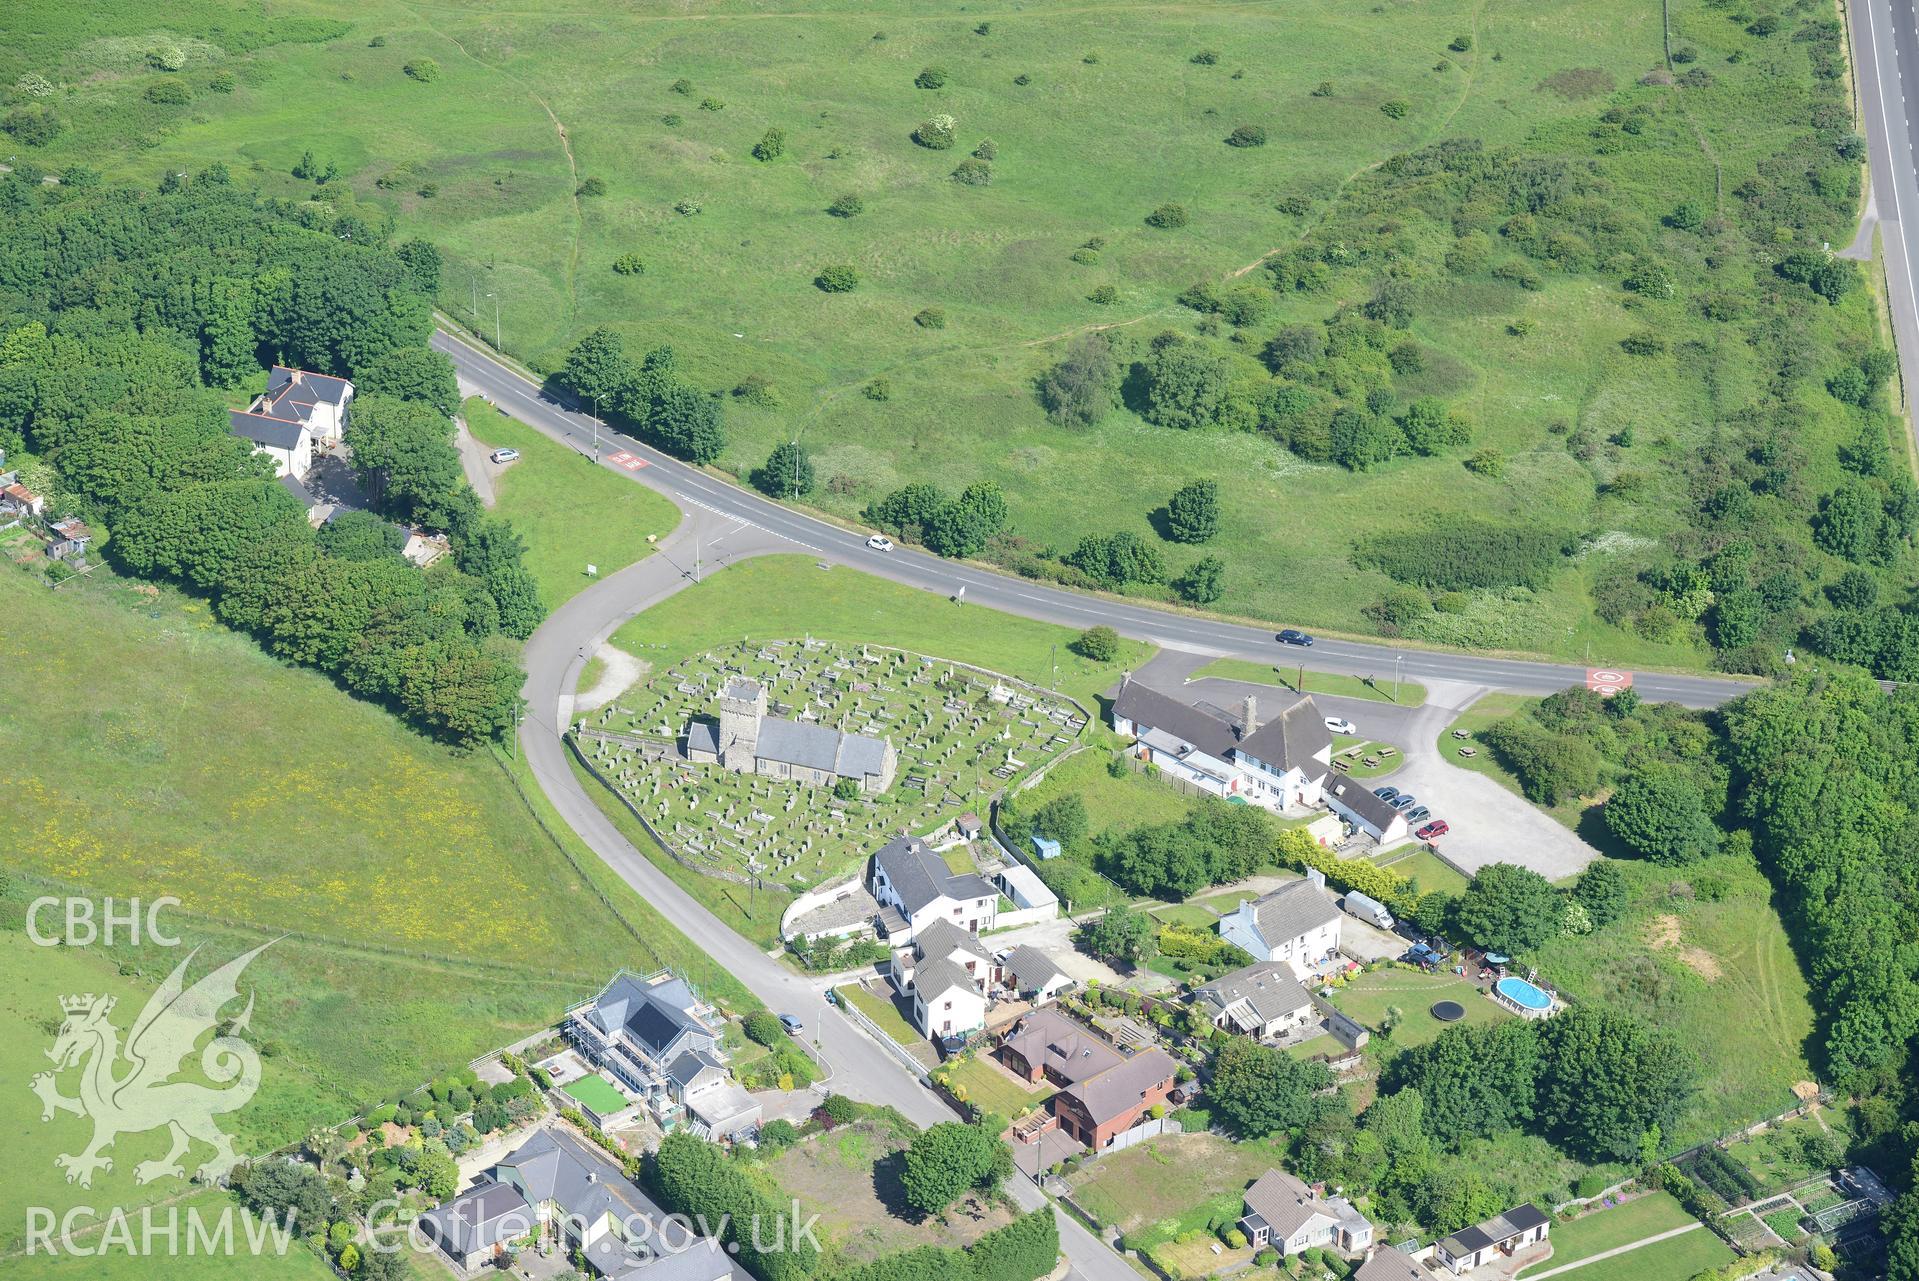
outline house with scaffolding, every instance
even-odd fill
[[[759,1128],[762,1108],[732,1076],[723,1045],[724,1017],[685,980],[664,969],[644,977],[622,969],[595,998],[568,1010],[562,1031],[577,1049],[650,1113],[664,1131],[686,1130],[704,1138],[717,1140],[747,1137]]]

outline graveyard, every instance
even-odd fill
[[[666,667],[578,725],[579,747],[600,777],[615,789],[680,863],[723,880],[800,891],[856,871],[869,852],[903,830],[926,835],[969,810],[984,812],[989,798],[1056,759],[1073,745],[1086,726],[1086,713],[1071,701],[1002,675],[951,660],[869,645],[851,646],[808,638],[740,643],[707,651]],[[770,715],[891,741],[898,754],[898,776],[883,793],[859,795],[809,783],[738,772],[686,759],[688,725],[714,714],[718,692],[730,680],[743,677],[766,687]]]

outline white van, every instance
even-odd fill
[[[1370,897],[1356,891],[1347,891],[1342,904],[1343,911],[1380,928],[1390,930],[1394,925],[1394,919],[1386,907]]]

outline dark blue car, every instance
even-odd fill
[[[1305,647],[1311,647],[1314,643],[1314,638],[1310,635],[1296,629],[1289,628],[1279,631],[1276,635],[1276,639],[1283,644]]]

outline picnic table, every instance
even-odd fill
[[[1462,729],[1453,729],[1451,732],[1453,738],[1462,740],[1470,737],[1470,732]]]
[[[1458,755],[1465,758],[1470,758],[1476,756],[1476,749],[1469,747],[1462,747],[1458,749]]]

